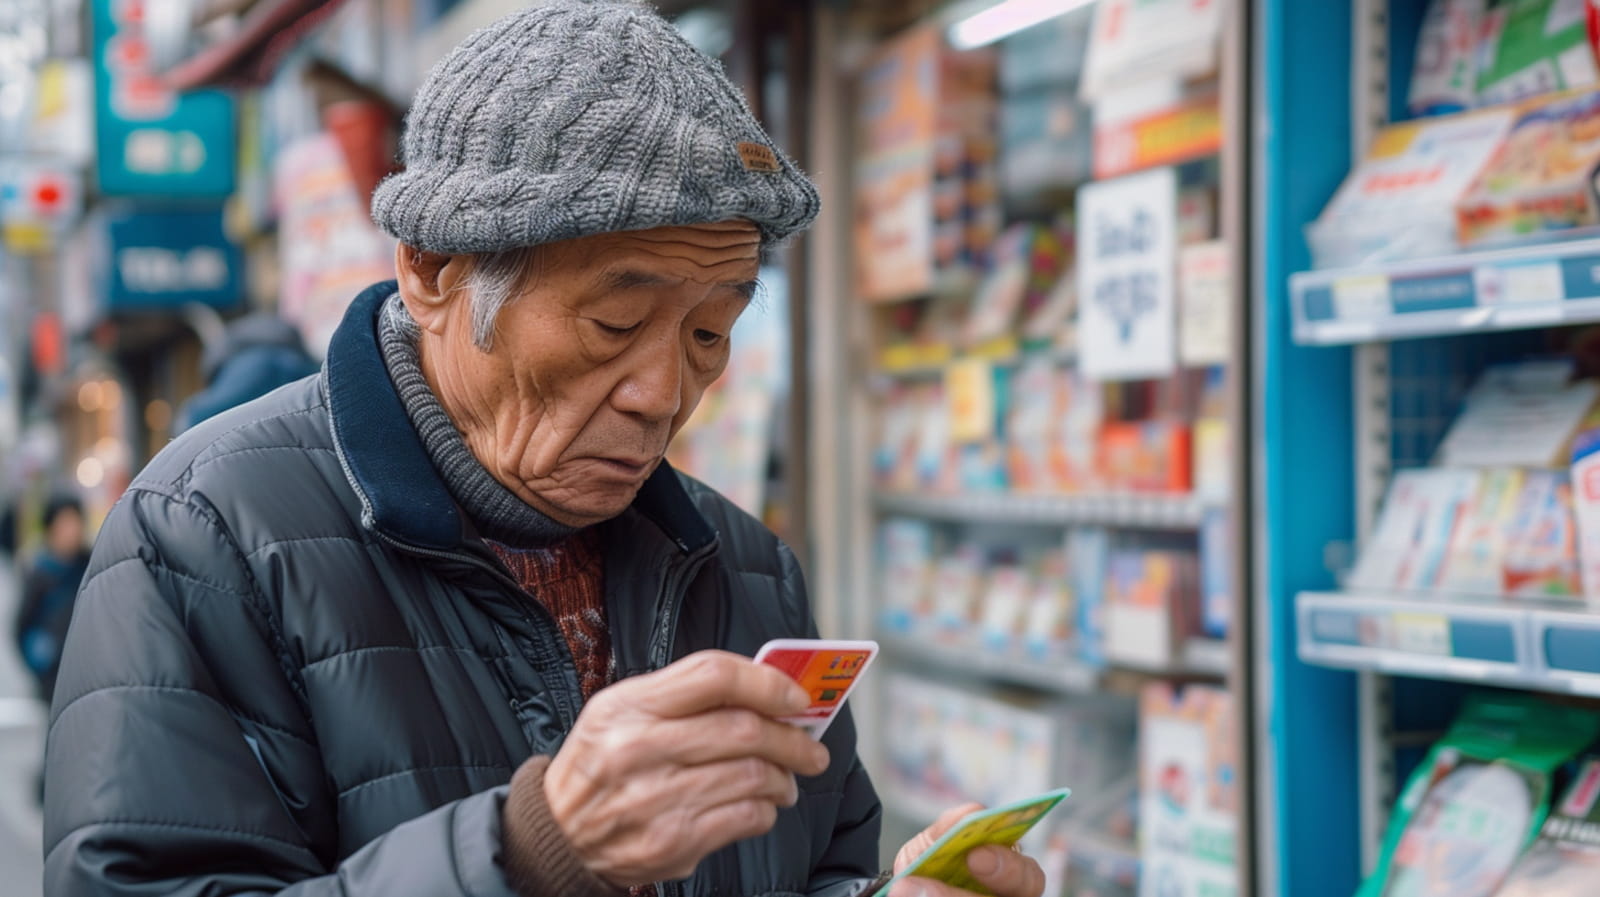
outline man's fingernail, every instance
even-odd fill
[[[968,859],[969,867],[974,874],[981,876],[986,876],[992,874],[998,870],[999,862],[996,851],[989,849],[979,849],[970,853]]]
[[[810,698],[808,693],[802,689],[798,688],[794,688],[789,690],[786,702],[787,707],[793,712],[797,713],[806,710],[810,705]]]

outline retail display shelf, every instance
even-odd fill
[[[971,675],[1046,692],[1065,695],[1087,694],[1095,690],[1099,682],[1099,671],[1085,663],[1068,660],[1046,662],[1010,655],[976,645],[962,644],[948,644],[889,631],[881,631],[875,636],[884,650],[898,656],[936,666],[942,669],[963,670]]]
[[[992,353],[982,352],[969,355],[951,355],[935,362],[911,359],[886,358],[874,372],[876,376],[895,381],[907,380],[930,379],[942,376],[953,364],[965,358],[977,358],[988,361],[998,367],[1018,367],[1034,361],[1045,361],[1061,365],[1073,363],[1077,358],[1077,351],[1067,348],[1029,349]]]
[[[1029,495],[1010,493],[974,493],[947,495],[927,493],[879,492],[874,495],[874,504],[880,513],[917,517],[954,522],[1056,526],[1097,525],[1132,528],[1189,530],[1199,528],[1204,514],[1205,504],[1193,495],[1120,493],[1072,495]]]
[[[1600,609],[1590,609],[1579,603],[1514,599],[1464,599],[1354,593],[1307,592],[1297,597],[1298,651],[1301,660],[1316,665],[1376,671],[1394,675],[1459,680],[1550,692],[1600,696]]]
[[[1305,272],[1291,276],[1295,342],[1305,345],[1340,345],[1419,337],[1520,329],[1600,321],[1600,237],[1422,260],[1381,264],[1368,267]]]

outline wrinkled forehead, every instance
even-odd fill
[[[556,249],[570,263],[575,263],[597,277],[636,275],[642,287],[652,276],[662,280],[689,281],[706,284],[737,283],[755,279],[759,271],[763,246],[761,236],[756,226],[744,220],[725,223],[667,227],[599,235],[572,241]],[[621,281],[613,286],[624,287],[629,285]]]

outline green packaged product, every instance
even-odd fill
[[[1583,897],[1594,894],[1594,884],[1600,880],[1600,758],[1590,757],[1584,761],[1578,774],[1544,825],[1539,837],[1517,863],[1505,885],[1496,893],[1496,897]]]
[[[1554,770],[1588,746],[1600,732],[1600,717],[1589,711],[1552,705],[1521,695],[1476,695],[1469,698],[1461,714],[1408,781],[1390,823],[1377,868],[1358,891],[1357,897],[1492,897],[1548,814]]]
[[[1589,43],[1584,0],[1500,0],[1490,6],[1484,19],[1478,85],[1479,105],[1511,103],[1550,92],[1593,87],[1600,79],[1595,57]]]

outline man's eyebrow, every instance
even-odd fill
[[[747,300],[752,300],[760,289],[761,285],[759,279],[753,279],[735,283],[730,283],[726,285],[738,293]]]
[[[636,269],[621,268],[608,270],[599,276],[596,286],[604,292],[623,291],[637,288],[669,286],[682,282],[681,280],[663,276],[647,271]]]

